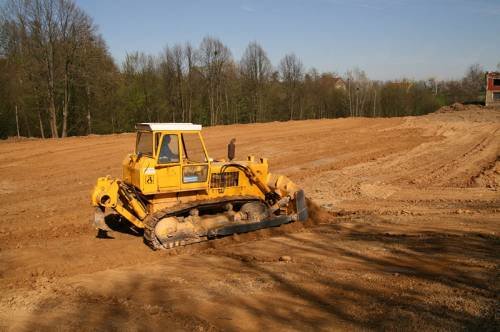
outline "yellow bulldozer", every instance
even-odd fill
[[[136,125],[137,132],[135,150],[134,154],[129,154],[123,161],[123,179],[116,179],[109,176],[99,178],[91,194],[92,204],[95,208],[94,223],[97,229],[104,231],[110,230],[105,220],[106,208],[113,210],[120,216],[120,222],[124,222],[135,228],[143,229],[144,242],[154,250],[171,248],[208,240],[232,234],[243,233],[296,221],[305,221],[308,217],[304,191],[286,177],[269,173],[267,159],[250,156],[245,161],[233,161],[235,154],[234,139],[228,146],[228,160],[215,160],[209,157],[201,134],[202,126],[190,123],[141,123]]]

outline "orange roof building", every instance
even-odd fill
[[[500,72],[488,72],[486,75],[486,96],[485,100],[486,106],[500,106]]]

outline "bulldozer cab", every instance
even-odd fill
[[[210,165],[209,158],[201,134],[201,125],[186,123],[141,123],[136,126],[137,131],[135,155],[124,167],[124,179],[146,194],[153,193],[175,191],[204,190],[208,188],[208,177]]]

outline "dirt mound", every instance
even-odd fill
[[[444,106],[438,109],[435,113],[446,113],[462,111],[474,111],[481,110],[485,107],[479,104],[471,104],[465,105],[458,102],[448,106]]]
[[[489,188],[497,190],[500,188],[500,156],[498,156],[496,161],[492,162],[488,165],[484,166],[477,175],[471,178],[471,184],[472,186]]]

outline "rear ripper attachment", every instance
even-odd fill
[[[213,161],[208,155],[200,131],[202,126],[190,124],[157,123],[137,124],[138,130],[135,153],[128,156],[123,163],[123,179],[114,179],[110,177],[99,178],[92,194],[92,204],[96,210],[94,220],[95,227],[99,229],[109,231],[104,219],[105,209],[109,208],[119,214],[124,222],[129,222],[137,228],[144,230],[144,242],[153,249],[165,249],[213,239],[232,234],[249,232],[264,228],[273,227],[295,221],[305,221],[308,217],[304,192],[286,177],[269,173],[267,160],[263,158],[257,161],[251,156],[246,161]],[[233,138],[230,154],[230,160],[234,157],[235,150]]]

